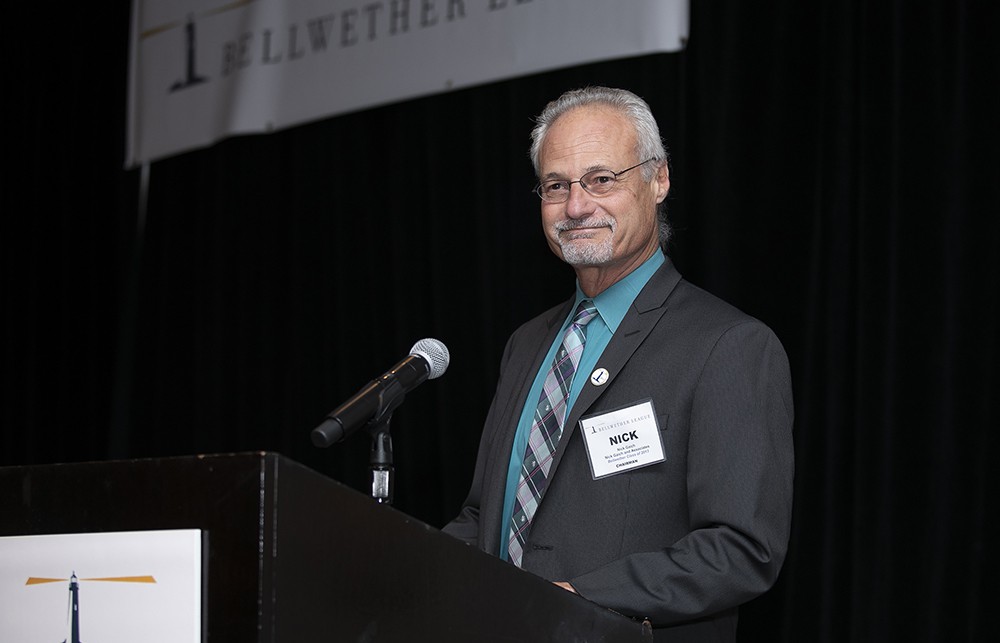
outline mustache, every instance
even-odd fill
[[[557,222],[554,226],[555,230],[559,232],[588,228],[603,227],[615,228],[615,220],[608,216],[594,215],[583,219],[569,219]]]

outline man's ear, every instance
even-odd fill
[[[657,186],[656,199],[657,204],[662,203],[669,191],[670,186],[669,171],[666,163],[664,163],[657,169],[657,174],[655,178]]]

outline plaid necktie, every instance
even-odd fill
[[[520,568],[528,528],[546,487],[548,474],[553,456],[561,436],[566,413],[566,407],[572,381],[583,350],[585,339],[585,327],[597,313],[595,305],[590,300],[583,300],[577,309],[572,322],[565,332],[562,343],[546,376],[535,412],[521,469],[512,513],[508,546],[509,560]]]

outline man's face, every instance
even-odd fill
[[[669,185],[666,167],[661,168],[653,180],[643,181],[641,166],[621,175],[610,193],[596,197],[590,194],[578,183],[571,184],[568,200],[562,203],[542,202],[542,222],[549,246],[555,254],[578,269],[593,267],[605,272],[612,283],[642,263],[658,246],[657,204],[665,198]],[[636,158],[636,136],[633,126],[625,117],[606,107],[593,105],[576,108],[563,114],[550,126],[539,153],[540,180],[555,179],[575,181],[588,172],[600,169],[618,172],[646,160]]]

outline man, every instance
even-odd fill
[[[592,87],[570,91],[545,107],[532,133],[531,158],[538,176],[543,228],[552,251],[575,269],[576,296],[521,326],[509,339],[501,363],[500,379],[485,425],[470,493],[458,517],[443,530],[614,611],[651,622],[656,641],[735,641],[738,606],[767,590],[774,583],[786,553],[792,500],[792,399],[786,354],[767,326],[683,280],[663,250],[670,232],[662,206],[669,189],[667,156],[654,118],[644,100],[625,90]]]

